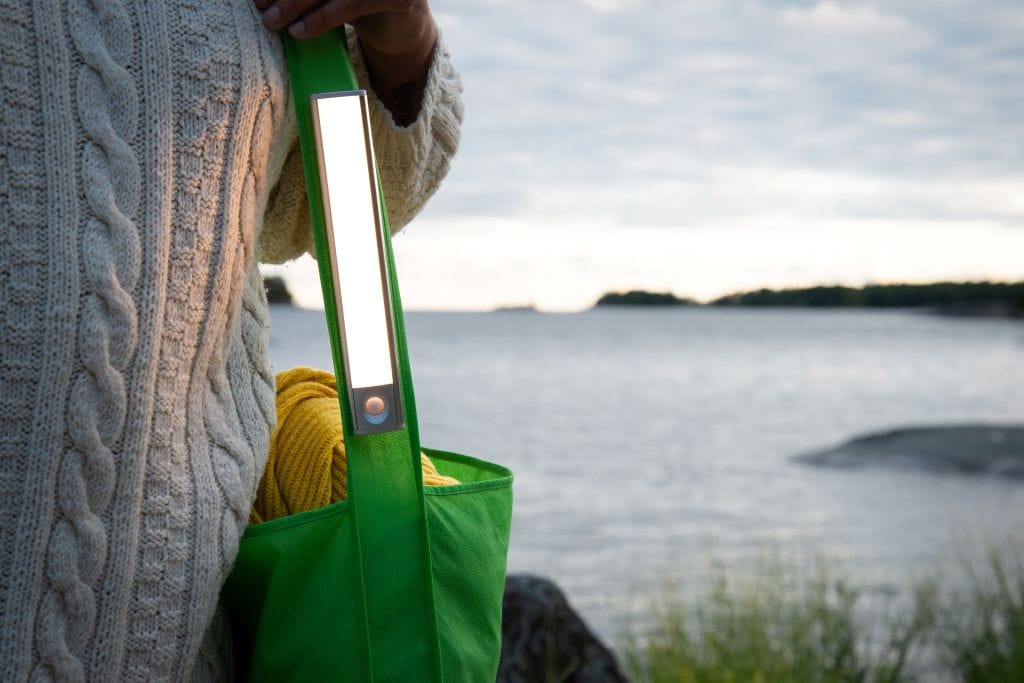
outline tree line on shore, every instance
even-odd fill
[[[852,287],[837,285],[773,290],[765,288],[726,295],[702,305],[718,307],[736,306],[767,307],[771,306],[794,307],[849,308],[929,308],[952,314],[975,315],[995,315],[1024,317],[1024,282],[1008,283],[982,281],[978,282],[943,282],[924,284],[892,284]],[[672,292],[627,291],[605,293],[597,302],[596,306],[702,306],[692,298],[675,296]]]

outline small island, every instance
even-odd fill
[[[494,313],[538,313],[539,311],[533,303],[527,303],[529,304],[513,305],[505,305],[496,307],[491,311]]]
[[[606,293],[596,302],[595,306],[692,306],[733,307],[872,308],[916,308],[947,315],[978,317],[1003,317],[1024,318],[1024,282],[1009,283],[989,282],[940,282],[925,284],[892,284],[857,287],[830,285],[775,290],[766,288],[730,294],[704,304],[670,293],[659,293],[636,290],[624,293]]]
[[[695,300],[688,298],[680,298],[669,292],[659,293],[635,290],[622,293],[606,293],[594,304],[599,307],[604,306],[687,306],[698,305]]]

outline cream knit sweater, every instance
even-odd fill
[[[233,561],[265,461],[269,431],[275,422],[273,377],[267,363],[267,308],[256,261],[287,261],[311,247],[307,207],[281,45],[263,26],[251,0],[0,0],[0,517],[0,680],[173,680],[227,677],[231,669],[217,593]],[[408,223],[438,185],[457,146],[461,118],[460,83],[442,47],[437,47],[419,119],[401,130],[371,95],[375,141],[393,228]],[[358,50],[353,51],[357,70],[366,81]]]

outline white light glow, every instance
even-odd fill
[[[393,374],[385,296],[378,243],[377,189],[372,160],[372,145],[364,125],[365,94],[346,93],[315,97],[312,101],[319,130],[321,177],[328,228],[331,232],[338,290],[336,295],[340,303],[339,321],[343,328],[350,384],[353,389],[393,384]]]

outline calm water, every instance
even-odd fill
[[[820,555],[834,561],[879,601],[901,593],[913,580],[937,571],[955,574],[969,539],[1003,541],[1024,518],[1024,486],[995,479],[877,469],[856,471],[809,468],[788,460],[796,453],[833,444],[858,434],[891,427],[985,421],[1024,423],[1024,325],[1010,321],[952,319],[900,312],[727,311],[717,310],[617,310],[564,315],[520,313],[474,314],[411,313],[407,319],[423,444],[472,454],[509,465],[517,473],[510,569],[544,574],[560,582],[574,604],[606,635],[615,634],[614,617],[641,608],[661,580],[681,578],[697,590],[709,580],[711,557],[742,569],[772,553],[801,562]],[[277,306],[272,313],[271,357],[277,369],[302,364],[331,367],[322,314]]]

